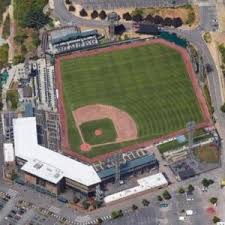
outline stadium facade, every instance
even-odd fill
[[[64,191],[66,188],[70,188],[75,192],[87,197],[95,196],[96,190],[98,185],[102,186],[110,182],[114,182],[116,170],[115,169],[115,165],[112,160],[108,159],[104,162],[99,162],[92,165],[89,165],[51,150],[38,144],[38,137],[36,119],[35,117],[28,117],[26,118],[18,118],[13,120],[14,142],[14,148],[16,164],[22,172],[26,183],[42,188],[49,192],[53,193],[57,195]],[[125,179],[130,175],[140,172],[141,173],[147,171],[158,165],[158,163],[154,155],[149,153],[146,149],[140,149],[123,155],[120,163],[121,179]]]

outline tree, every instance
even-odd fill
[[[22,45],[27,38],[28,38],[27,34],[23,33],[21,33],[17,34],[14,38],[14,41],[17,43],[15,44]]]
[[[214,216],[212,220],[214,224],[215,224],[221,221],[221,219],[219,218],[220,217]]]
[[[151,203],[146,199],[143,199],[142,202],[143,206],[147,206]]]
[[[69,6],[69,11],[74,12],[75,12],[76,8],[72,5]]]
[[[145,20],[151,23],[154,23],[154,17],[150,14],[148,14],[145,18]]]
[[[162,17],[158,15],[157,14],[154,18],[154,23],[160,25],[158,24],[163,24],[164,21]]]
[[[104,221],[100,218],[97,219],[98,224],[100,224]]]
[[[185,189],[181,187],[181,189],[180,187],[178,191],[180,194],[184,194],[185,193]]]
[[[206,188],[210,187],[209,186],[209,184],[208,179],[204,178],[202,181],[202,185]]]
[[[97,11],[95,9],[91,14],[91,18],[94,19],[98,17],[99,15]]]
[[[157,197],[158,201],[162,201],[163,199],[159,194]]]
[[[73,201],[75,204],[79,202],[81,200],[76,196],[74,196]]]
[[[127,21],[131,21],[132,19],[132,17],[129,12],[127,12],[122,15],[123,19]]]
[[[36,29],[37,30],[41,29],[41,28],[47,24],[48,24],[49,18],[48,16],[44,14],[42,9],[37,9],[33,10],[30,10],[26,15],[23,21],[22,22],[23,26]]]
[[[173,22],[171,18],[167,17],[166,17],[163,22],[164,27],[165,26],[170,26],[168,27],[172,26],[172,22]]]
[[[221,111],[225,113],[225,103],[220,107]]]
[[[102,20],[106,19],[107,16],[105,11],[103,9],[99,14],[99,18]]]
[[[69,5],[70,3],[71,5],[71,0],[66,0],[65,3]]]
[[[90,203],[86,200],[85,199],[82,203],[84,209],[88,209],[90,207]]]
[[[179,17],[175,18],[174,18],[172,22],[172,25],[176,28],[177,28],[183,25],[183,22],[181,18]]]
[[[89,16],[88,15],[85,9],[83,7],[80,12],[80,16],[83,17]]]
[[[213,205],[217,203],[218,199],[215,197],[213,197],[209,199],[210,203],[214,204]]]
[[[135,22],[139,22],[143,21],[143,16],[139,14],[134,15],[132,16],[132,20]]]
[[[171,198],[171,197],[170,193],[166,190],[165,190],[162,195],[164,196],[162,197],[166,200],[172,199]]]
[[[27,53],[27,49],[25,45],[23,44],[21,47],[21,53],[22,55],[26,55]]]
[[[188,192],[193,192],[195,190],[194,186],[190,184],[188,187]]]
[[[134,204],[132,206],[132,210],[134,211],[138,209],[138,206]]]

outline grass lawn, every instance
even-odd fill
[[[171,150],[175,150],[182,147],[183,146],[187,144],[187,141],[183,142],[184,143],[180,143],[176,140],[175,140],[159,145],[158,148],[160,153],[162,154],[166,152]]]
[[[138,139],[131,142],[126,142],[93,148],[93,150],[86,154],[91,157],[123,147],[135,142],[139,142],[161,136],[185,127],[188,121],[200,122],[202,117],[194,91],[190,80],[186,71],[184,63],[179,53],[175,50],[160,44],[155,44],[147,46],[127,49],[115,52],[105,53],[95,56],[66,60],[62,61],[61,66],[62,78],[64,85],[64,101],[68,119],[69,141],[72,149],[79,151],[81,140],[78,132],[75,126],[72,111],[82,106],[90,104],[104,104],[111,105],[127,112],[136,122],[138,129]]]
[[[93,145],[98,144],[106,143],[115,141],[117,136],[116,131],[114,127],[113,123],[110,119],[104,118],[106,119],[91,121],[87,122],[80,125],[80,128],[85,141],[86,142]],[[102,135],[97,136],[96,137],[95,132],[98,128],[99,129],[102,131]]]

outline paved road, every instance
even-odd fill
[[[100,27],[100,28],[109,26],[107,21],[88,20],[72,15],[66,8],[64,2],[64,0],[55,0],[54,2],[55,8],[53,12],[53,15],[60,20],[61,24],[66,25],[71,24],[69,25],[73,25],[91,27]]]

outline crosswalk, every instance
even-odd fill
[[[19,194],[18,193],[17,191],[12,189],[8,189],[7,194],[11,196],[11,197],[15,197]]]
[[[52,213],[59,214],[60,213],[60,209],[54,206],[51,206],[49,209],[49,211],[54,212]]]

